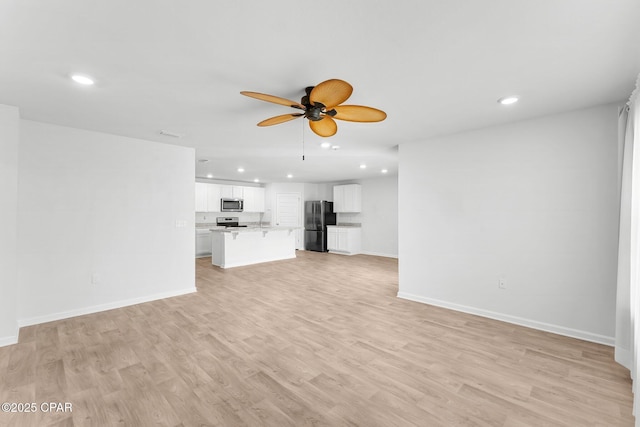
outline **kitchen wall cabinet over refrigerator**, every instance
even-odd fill
[[[333,187],[334,205],[334,212],[354,213],[361,212],[361,184],[349,184],[347,185],[337,185]]]

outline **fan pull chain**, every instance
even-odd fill
[[[305,120],[301,121],[302,127],[302,161],[306,160],[305,159],[305,154],[304,147],[305,149],[304,142],[305,144],[304,133],[304,121]]]

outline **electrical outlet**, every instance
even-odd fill
[[[503,290],[506,289],[506,283],[505,279],[501,278],[498,281],[498,288]]]

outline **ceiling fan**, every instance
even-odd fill
[[[337,124],[334,119],[356,122],[376,122],[384,120],[386,116],[385,112],[371,107],[356,105],[340,105],[351,96],[353,89],[349,83],[338,79],[331,79],[305,89],[306,94],[301,99],[300,103],[276,96],[247,91],[239,92],[243,95],[261,100],[291,107],[304,112],[279,115],[260,121],[257,125],[263,127],[283,123],[301,117],[307,118],[312,131],[322,137],[329,137],[335,135],[337,131]]]

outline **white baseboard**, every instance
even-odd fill
[[[363,251],[362,254],[376,256],[391,258],[398,258],[398,255],[396,254],[388,254],[376,252],[367,251]]]
[[[15,336],[10,336],[0,337],[0,347],[16,344],[18,343],[18,335],[17,332]]]
[[[95,313],[108,310],[115,309],[138,304],[153,301],[192,293],[196,292],[196,288],[192,287],[175,291],[160,293],[124,300],[92,306],[61,312],[53,313],[41,316],[19,319],[18,326],[21,327],[30,326],[43,323],[60,320],[83,315]]]
[[[630,350],[621,348],[617,346],[615,349],[614,357],[615,361],[626,368],[630,370],[632,369],[632,359]]]
[[[352,253],[343,251],[335,250],[328,250],[328,253],[339,255],[347,256],[351,256],[356,255],[361,253],[362,252]]]
[[[592,342],[611,346],[615,346],[615,338],[584,331],[546,323],[524,318],[457,304],[402,292],[398,292],[397,297],[404,299],[436,306],[488,318],[535,329]]]

